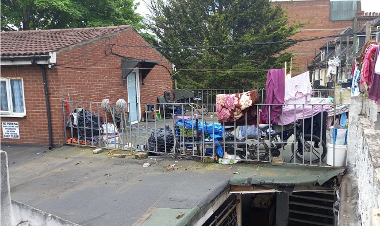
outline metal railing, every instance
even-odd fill
[[[313,89],[312,93],[312,97],[323,98],[333,97],[334,99],[335,95],[335,89]]]
[[[177,90],[173,90],[174,96],[175,94],[174,100],[175,100],[179,103],[195,103],[198,105],[206,105],[215,104],[216,102],[216,95],[221,94],[228,94],[241,93],[253,90],[258,90],[259,98],[261,104],[265,98],[265,89],[201,89],[187,90],[175,89]],[[181,91],[188,93],[186,94],[191,93],[191,95],[181,96]]]
[[[238,121],[226,122],[219,122],[215,104],[207,104],[207,110],[189,103],[141,104],[142,113],[138,115],[138,119],[133,124],[129,112],[119,110],[112,102],[106,111],[102,110],[101,102],[94,102],[72,101],[63,100],[62,103],[65,137],[67,144],[83,146],[103,147],[111,149],[128,149],[146,151],[158,154],[175,155],[186,157],[216,158],[221,163],[233,163],[238,161],[255,162],[271,162],[276,157],[285,163],[315,165],[321,166],[326,165],[327,144],[330,138],[326,126],[328,116],[335,120],[337,115],[348,111],[348,105],[318,104],[286,105],[287,104],[276,105],[258,104],[251,106],[249,112],[245,112]],[[259,119],[264,113],[265,111],[270,122],[264,123]],[[335,153],[335,143],[333,143],[333,153]],[[335,154],[333,154],[333,162],[335,166]],[[129,103],[128,109],[132,109]]]
[[[202,106],[202,105],[206,106],[210,106],[216,103],[216,96],[219,94],[228,94],[241,93],[246,92],[252,90],[244,89],[205,89],[185,90],[177,89],[172,91],[175,93],[174,101],[175,99],[177,103],[193,103]],[[323,98],[334,97],[335,93],[334,94],[334,89],[313,89],[311,96],[314,97]],[[259,99],[259,103],[264,103],[265,97],[265,89],[255,89],[258,91]],[[183,92],[191,93],[190,98],[189,95],[181,97],[180,91],[185,91]]]

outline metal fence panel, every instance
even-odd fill
[[[273,124],[271,120],[267,123],[259,122],[264,106],[269,107],[269,119],[274,117],[271,109],[277,105],[255,104],[256,117],[253,124],[246,112],[242,117],[245,123],[239,123],[226,124],[225,122],[219,123],[214,99],[209,99],[209,102],[201,102],[208,110],[199,109],[191,103],[144,103],[146,111],[142,113],[141,120],[135,123],[131,123],[128,117],[128,112],[120,111],[114,103],[110,103],[107,109],[99,102],[69,101],[63,99],[62,103],[65,138],[67,144],[115,149],[135,150],[148,151],[156,154],[203,158],[214,158],[225,165],[239,161],[254,162],[272,162],[276,158],[282,160],[284,164],[303,164],[321,166],[326,166],[326,160],[327,144],[330,140],[329,131],[326,127],[328,117],[335,122],[337,115],[348,111],[348,105],[320,104],[298,105],[291,105],[281,104],[281,113],[277,119],[277,123]],[[71,106],[72,112],[70,112],[67,106]],[[335,142],[333,148],[335,153]],[[335,165],[335,154],[333,161]]]

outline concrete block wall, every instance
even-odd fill
[[[353,175],[357,182],[358,196],[356,211],[356,217],[363,226],[368,226],[373,225],[377,216],[377,211],[380,207],[380,132],[373,128],[374,122],[374,115],[377,115],[377,106],[370,100],[366,99],[363,97],[353,97],[351,101],[349,122],[348,145],[347,161],[348,175]],[[345,205],[345,203],[341,203],[341,205]],[[339,224],[342,225],[349,225],[347,224]]]

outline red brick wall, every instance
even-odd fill
[[[275,5],[280,4],[289,15],[289,21],[291,24],[295,21],[299,21],[306,24],[301,28],[299,33],[291,37],[293,39],[298,39],[309,38],[339,34],[348,26],[353,27],[353,21],[330,21],[329,17],[330,5],[329,0],[319,0],[315,1],[299,1],[279,2],[271,3]],[[316,53],[318,54],[320,47],[328,40],[320,40],[304,42],[301,42],[289,48],[287,51],[294,53],[293,65],[295,73],[300,73],[307,70],[307,64],[310,64]],[[328,39],[333,41],[333,38]]]
[[[54,145],[62,145],[64,141],[62,99],[67,98],[69,92],[71,100],[91,102],[100,102],[104,99],[108,99],[113,103],[122,98],[127,101],[127,82],[123,87],[121,63],[121,58],[114,55],[105,55],[106,48],[109,43],[124,45],[134,45],[145,46],[149,45],[139,34],[132,29],[127,31],[122,31],[115,35],[88,43],[74,45],[57,53],[57,65],[52,69],[47,69],[48,86],[50,98],[53,132],[53,139]],[[45,100],[42,80],[41,69],[37,67],[2,67],[2,77],[15,76],[24,78],[27,117],[23,118],[1,118],[5,121],[16,121],[20,122],[20,140],[14,140],[6,139],[1,142],[15,143],[48,144],[49,139],[48,134],[46,114]],[[142,80],[140,74],[140,97],[142,112],[146,103],[156,103],[157,97],[163,95],[164,91],[172,89],[172,81],[168,72],[165,68],[156,65],[153,70],[150,72],[142,85]],[[171,64],[154,49],[150,48],[114,47],[113,52],[124,56],[142,59],[146,59],[160,61],[171,71]],[[92,110],[97,114],[96,106],[92,105]],[[85,103],[85,109],[89,109],[89,104]],[[77,107],[82,107],[84,103],[80,102]],[[100,115],[104,117],[104,114],[100,108]],[[108,120],[112,119],[109,114]],[[66,107],[64,112],[67,114]]]
[[[19,122],[20,139],[2,139],[1,143],[34,144],[48,145],[49,141],[46,106],[43,82],[41,67],[33,66],[1,66],[1,76],[4,78],[22,77],[24,86],[24,94],[25,100],[26,116],[22,118],[1,117],[1,121]],[[57,78],[56,70],[51,70],[48,74],[49,79],[53,79]],[[55,121],[53,126],[63,128],[63,125],[59,123],[59,116],[55,115]],[[53,131],[53,136],[58,134],[57,131]],[[3,137],[2,130],[1,131],[1,138]],[[50,107],[57,107],[55,104]]]

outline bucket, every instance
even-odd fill
[[[331,135],[330,144],[342,145],[346,145],[347,139],[347,129],[338,129],[331,127],[330,128],[330,133]]]
[[[335,145],[335,165],[334,164],[334,145],[332,144],[328,144],[327,153],[327,161],[326,163],[331,166],[342,166],[346,166],[346,146],[348,145]]]

